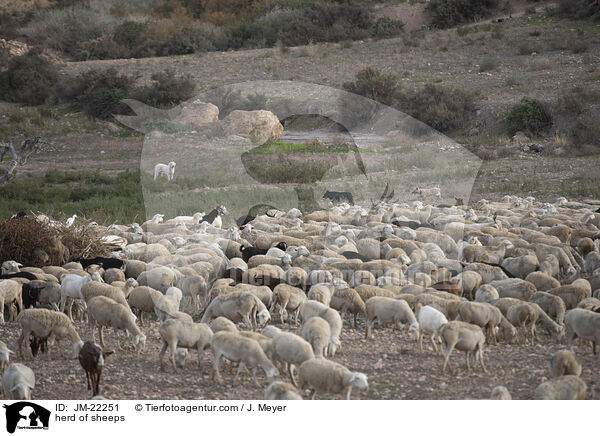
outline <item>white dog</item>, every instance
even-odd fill
[[[175,169],[176,163],[172,161],[167,165],[163,164],[160,163],[155,165],[154,172],[154,178],[155,182],[156,180],[161,173],[165,175],[169,181],[173,180],[174,176]]]

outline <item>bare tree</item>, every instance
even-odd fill
[[[13,177],[13,173],[17,166],[22,166],[26,165],[28,159],[32,154],[36,154],[45,151],[49,151],[52,147],[52,143],[43,139],[37,135],[26,139],[22,141],[18,152],[14,145],[11,143],[0,143],[0,163],[4,160],[5,155],[9,152],[12,159],[8,161],[8,164],[4,175],[0,177],[0,185],[1,185],[7,182]]]

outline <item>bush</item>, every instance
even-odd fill
[[[597,0],[559,0],[558,13],[561,15],[578,19],[590,18],[594,20],[600,20],[600,5]]]
[[[482,61],[482,62],[480,66],[480,72],[485,72],[497,70],[500,64],[499,60],[494,58],[487,58]]]
[[[403,32],[404,24],[401,20],[395,20],[388,17],[380,17],[375,23],[372,28],[372,36],[375,38],[390,38],[398,35]]]
[[[398,75],[391,73],[384,73],[376,69],[368,67],[356,73],[356,82],[347,82],[342,85],[344,90],[372,99],[386,105],[392,106],[397,100],[397,95],[400,89],[398,83]]]
[[[130,50],[114,41],[113,35],[104,35],[99,38],[89,41],[83,43],[76,57],[77,60],[82,61],[100,59],[98,60],[128,58],[132,56]]]
[[[78,109],[79,109],[89,117],[102,119],[106,120],[112,118],[112,115],[118,113],[127,113],[127,106],[122,103],[123,99],[127,98],[131,95],[133,87],[133,79],[125,75],[120,75],[114,68],[104,70],[95,70],[86,72],[81,74],[75,78],[68,78],[63,82],[57,91],[58,96],[60,100],[74,102]]]
[[[125,47],[131,51],[135,51],[143,43],[147,37],[148,24],[144,22],[140,22],[128,20],[116,26],[113,32],[113,40],[118,44]]]
[[[24,55],[11,58],[8,63],[7,70],[0,74],[0,95],[8,101],[23,103],[31,105],[38,105],[43,103],[52,95],[58,76],[56,67],[44,57],[33,51]]]
[[[558,99],[558,106],[556,112],[560,113],[577,114],[581,114],[585,108],[596,103],[598,101],[600,101],[600,91],[594,90],[580,86],[576,86],[562,91]]]
[[[134,93],[134,97],[147,104],[156,107],[171,107],[189,99],[194,95],[195,85],[190,76],[181,77],[176,75],[174,70],[168,68],[166,71],[154,73],[151,77],[153,84],[139,88]]]
[[[522,131],[534,135],[539,135],[545,129],[552,124],[552,119],[549,113],[539,101],[528,97],[523,97],[519,103],[511,107],[507,113],[505,119],[510,135],[512,135],[518,131]]]
[[[428,6],[433,15],[432,20],[432,25],[442,28],[452,27],[460,24],[477,20],[489,16],[494,9],[498,7],[498,0],[431,0]]]

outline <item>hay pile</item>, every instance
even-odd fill
[[[71,260],[85,257],[106,256],[111,252],[110,248],[102,242],[98,231],[85,225],[76,225],[69,227],[59,222],[53,221],[45,223],[28,216],[9,219],[0,223],[0,262],[8,260],[14,260],[28,266],[61,265]]]

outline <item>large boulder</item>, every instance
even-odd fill
[[[264,110],[246,111],[238,110],[234,110],[219,123],[222,130],[226,135],[235,135],[244,137],[249,139],[256,143],[261,143],[278,140],[283,132],[283,127],[279,120],[272,112]]]
[[[218,121],[219,111],[218,107],[213,104],[203,102],[199,100],[195,100],[182,107],[180,113],[173,121],[180,124],[195,126],[204,125]]]

